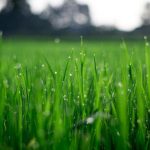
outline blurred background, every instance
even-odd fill
[[[97,37],[101,38],[114,37],[124,37],[141,38],[145,35],[150,36],[150,0],[112,0],[114,1],[106,0],[0,0],[0,31],[2,31],[5,36],[14,36],[18,35],[25,36],[34,36],[65,37],[77,37],[81,35],[88,37]]]

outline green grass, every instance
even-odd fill
[[[125,149],[141,149],[150,150],[150,49],[148,41],[128,41],[124,42],[115,40],[93,41],[88,40],[82,41],[69,41],[63,40],[57,43],[52,40],[6,39],[0,40],[0,131],[0,149],[10,150],[23,149],[43,149],[41,150],[58,149],[66,150],[85,149],[107,149]]]

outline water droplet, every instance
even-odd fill
[[[59,44],[60,43],[60,39],[59,38],[55,38],[54,41],[54,43]]]
[[[147,40],[147,36],[144,36],[144,40]]]
[[[120,134],[118,130],[116,134],[118,135],[116,136],[120,136]]]
[[[146,46],[149,46],[149,44],[150,43],[146,42]]]
[[[118,85],[121,89],[122,86],[122,83],[120,82],[119,81]]]
[[[88,119],[87,117],[87,124],[92,124],[94,122],[94,118],[93,117],[89,117]]]
[[[51,91],[54,92],[55,92],[55,88],[52,88]]]
[[[86,96],[88,95],[84,94],[84,98],[88,97]]]
[[[75,61],[78,61],[78,58],[76,58]]]
[[[43,64],[40,66],[43,68],[46,66]]]
[[[18,70],[18,69],[22,69],[20,68],[22,67],[20,63],[18,64],[15,65],[17,66],[13,67]]]
[[[139,120],[138,118],[137,123],[140,124],[141,122],[140,118]]]
[[[70,72],[69,76],[72,77],[72,74]]]

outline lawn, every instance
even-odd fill
[[[37,39],[10,38],[0,40],[0,149],[5,150],[38,149],[47,150],[51,149],[55,150],[60,149],[64,150],[87,149],[87,150],[110,149],[126,150],[129,149],[141,149],[150,150],[150,48],[147,40],[125,40],[125,42],[121,40],[88,40],[84,39],[78,40],[54,39]]]

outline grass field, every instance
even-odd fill
[[[59,40],[48,40],[10,39],[1,39],[0,44],[0,150],[32,149],[49,150],[65,150],[86,149],[92,150],[105,149],[107,150],[112,149],[125,150],[129,149],[150,150],[150,48],[147,40],[128,40],[124,42],[120,40],[81,40],[75,41]]]

